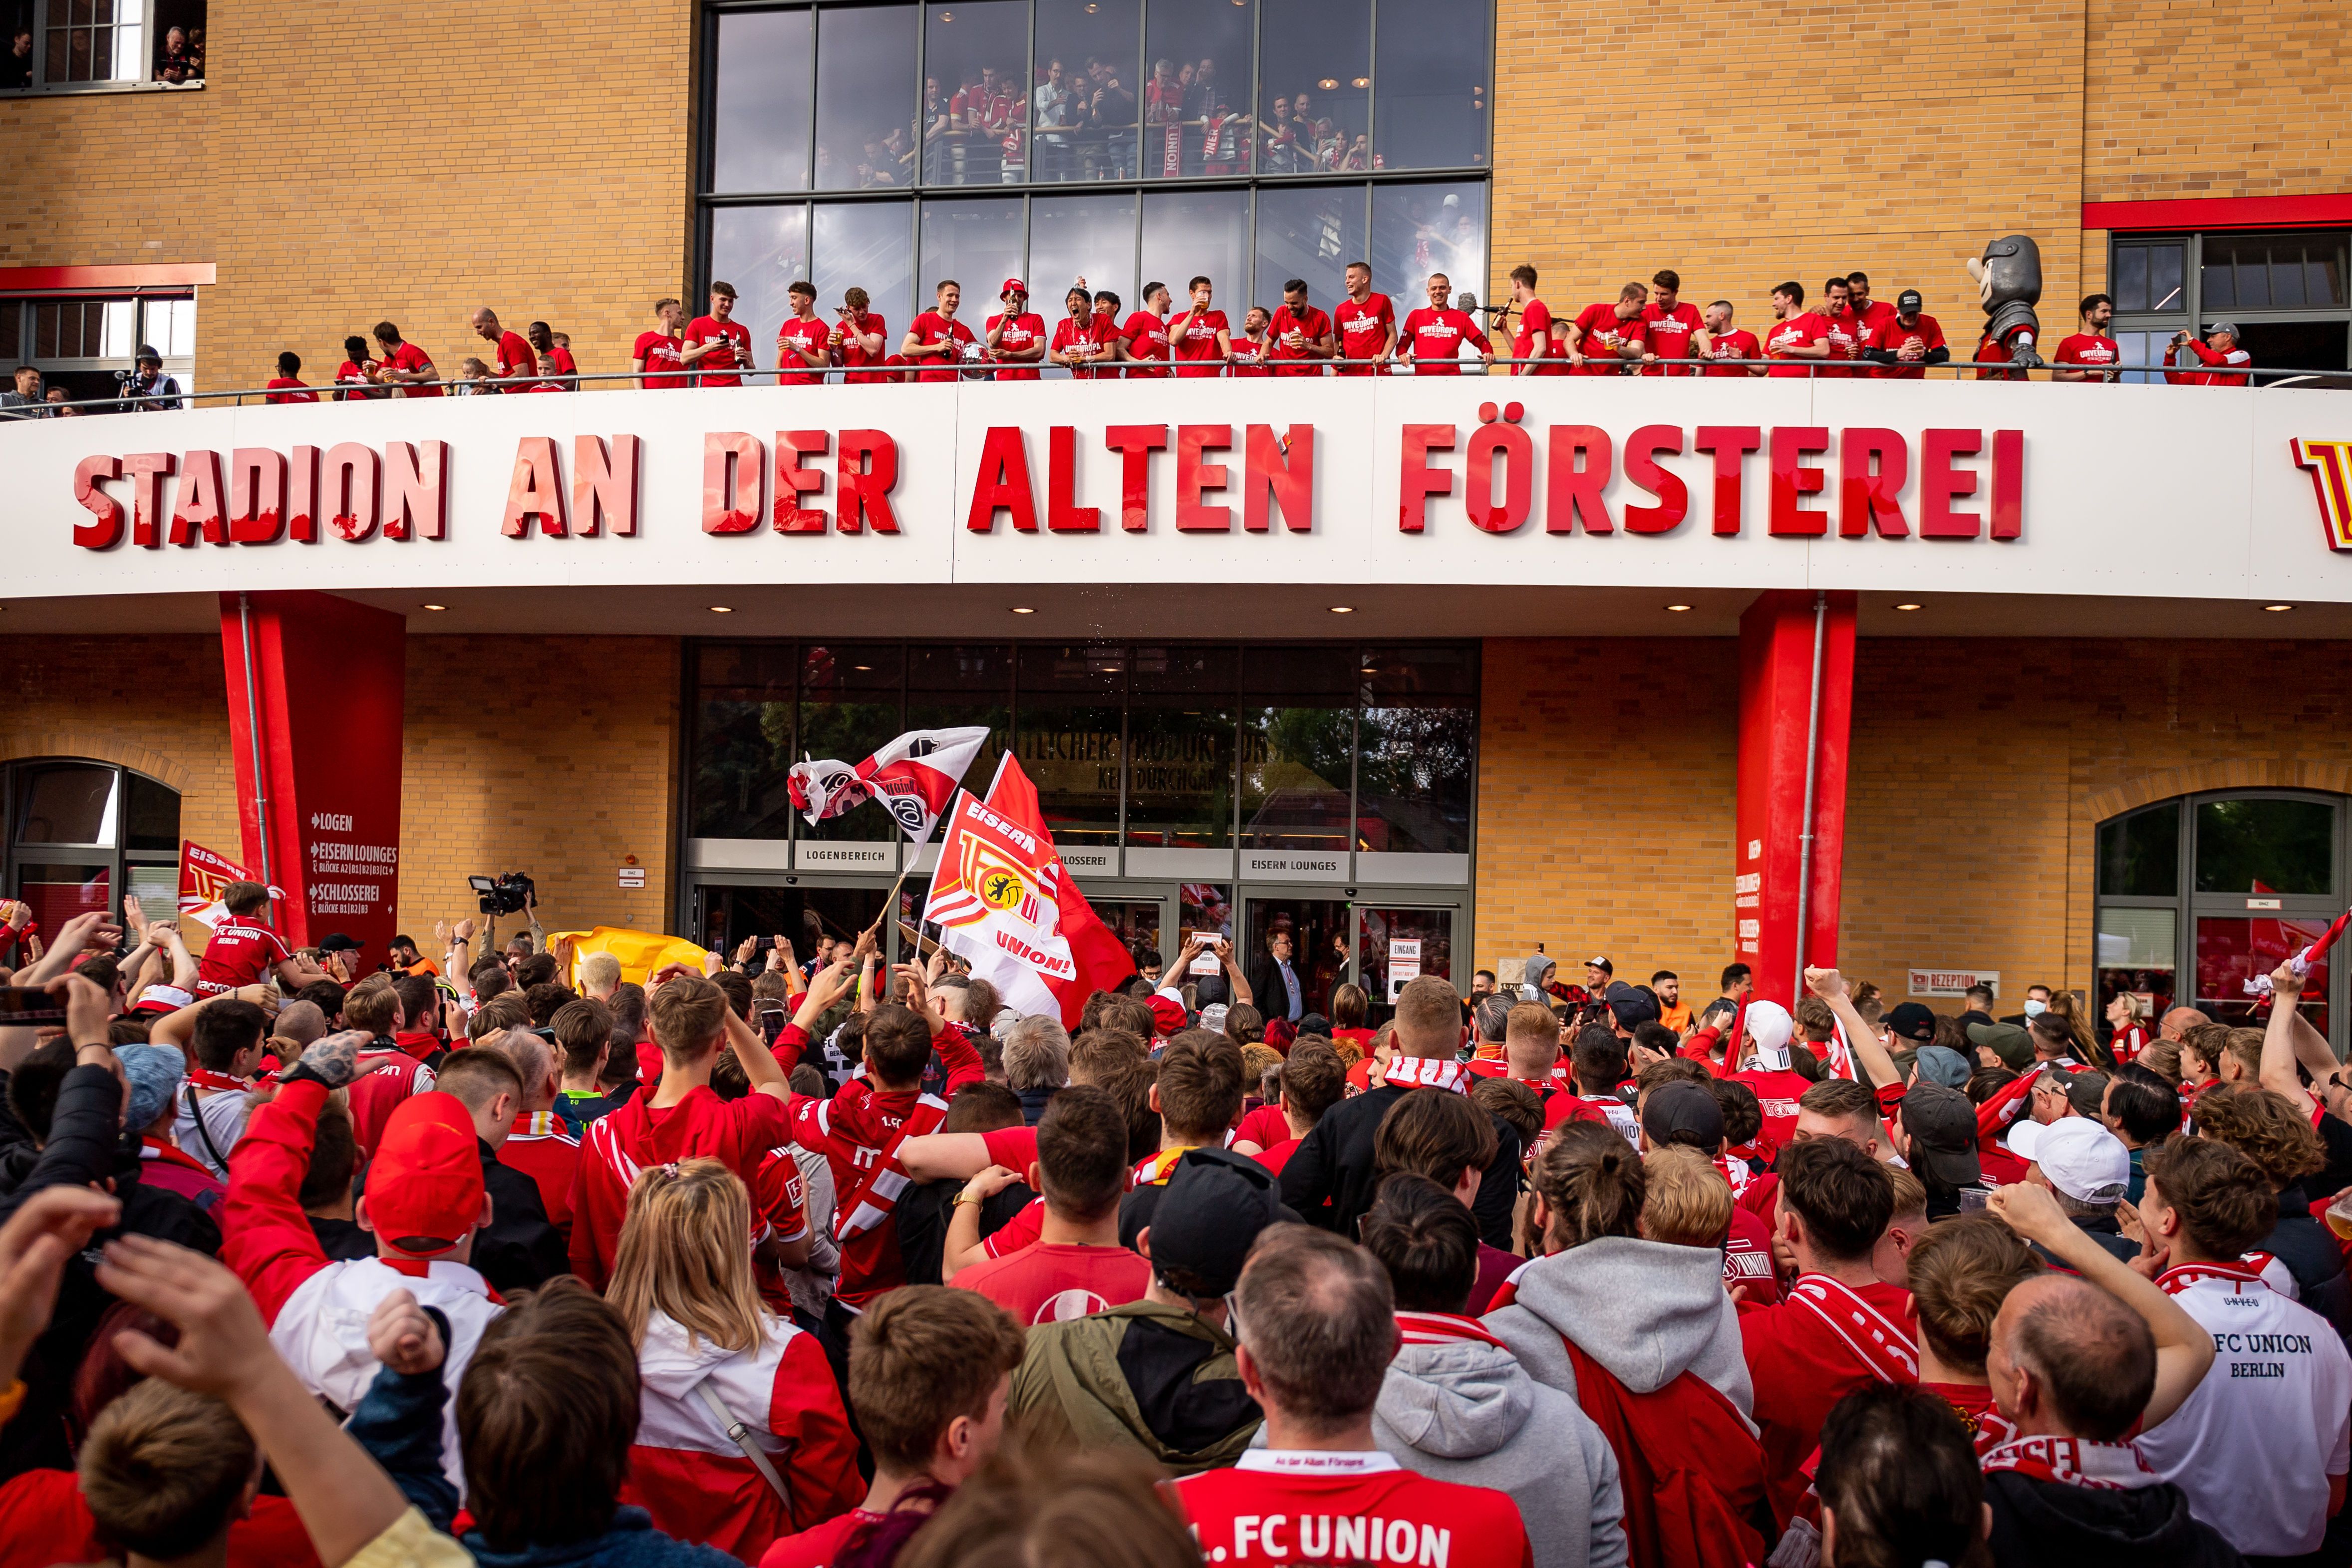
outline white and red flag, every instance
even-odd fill
[[[1009,1006],[1020,1013],[1051,1015],[1075,1028],[1089,994],[1116,985],[1136,973],[1132,955],[1094,912],[1058,856],[1043,817],[1034,786],[1010,754],[1003,759],[984,801],[960,790],[945,820],[940,857],[922,919],[940,928],[940,945],[969,961],[973,976],[990,981]]]
[[[811,825],[844,813],[869,800],[880,801],[915,843],[927,842],[940,816],[952,799],[963,773],[990,735],[984,726],[908,731],[855,765],[836,761],[805,761],[789,769],[788,786],[791,802]]]

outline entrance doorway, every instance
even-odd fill
[[[1257,1005],[1269,1017],[1281,1016],[1285,999],[1269,994],[1276,978],[1266,945],[1277,931],[1292,936],[1292,965],[1302,987],[1302,1010],[1329,1016],[1332,994],[1341,984],[1356,984],[1368,994],[1367,1026],[1376,1027],[1392,1016],[1394,997],[1404,983],[1422,973],[1454,982],[1453,950],[1466,934],[1463,905],[1441,895],[1371,889],[1315,889],[1316,897],[1266,888],[1244,890],[1245,928],[1250,937],[1246,953],[1239,959],[1259,996]]]
[[[697,939],[705,948],[731,956],[733,947],[747,937],[783,936],[793,943],[796,959],[803,964],[815,955],[821,937],[851,942],[881,913],[887,888],[869,887],[703,883],[696,889]]]

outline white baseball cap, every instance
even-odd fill
[[[2011,1148],[2032,1161],[2056,1191],[2080,1203],[2101,1205],[2116,1203],[2127,1190],[2131,1173],[2128,1150],[2113,1132],[2097,1121],[2074,1115],[2046,1125],[2035,1124],[2036,1131],[2026,1139],[2031,1150],[2020,1150],[2013,1128]]]
[[[1770,1071],[1785,1069],[1790,1066],[1789,1046],[1793,1031],[1793,1020],[1786,1008],[1770,1000],[1753,1000],[1748,1004],[1745,1015],[1745,1029],[1749,1039],[1754,1043],[1759,1062]]]

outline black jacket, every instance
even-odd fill
[[[951,1178],[908,1184],[895,1207],[896,1230],[908,1284],[944,1284],[942,1277],[945,1234],[952,1215],[952,1201],[966,1183]],[[1008,1223],[1039,1195],[1017,1180],[980,1204],[981,1236],[985,1239]]]
[[[1265,954],[1255,963],[1247,974],[1253,993],[1253,1005],[1266,1020],[1289,1018],[1287,991],[1278,965],[1270,954]],[[1300,994],[1300,1016],[1319,1010],[1309,988],[1308,975],[1299,968],[1295,955],[1291,969],[1298,983]]]
[[[2244,1560],[2217,1531],[2191,1517],[2185,1493],[2170,1482],[2130,1489],[2097,1489],[2030,1479],[2011,1470],[1985,1476],[1985,1500],[1993,1513],[1990,1544],[1995,1568],[2234,1568]]]
[[[2093,1217],[2073,1216],[2074,1225],[2112,1256],[2127,1263],[2140,1255],[2140,1247],[2122,1236],[2118,1220],[2114,1214]],[[2066,1267],[2037,1243],[2032,1248],[2045,1263],[2062,1268]],[[1937,1216],[1931,1212],[1931,1219]]]
[[[1353,1241],[1359,1222],[1374,1199],[1374,1144],[1379,1125],[1391,1106],[1410,1090],[1402,1085],[1384,1085],[1333,1105],[1295,1151],[1280,1173],[1283,1204],[1301,1215]],[[1521,1145],[1516,1131],[1496,1117],[1498,1145],[1472,1208],[1486,1244],[1507,1250],[1512,1245],[1511,1226],[1519,1184]]]
[[[2347,1275],[2343,1254],[2334,1237],[2314,1215],[2301,1184],[2291,1185],[2279,1194],[2279,1221],[2256,1249],[2275,1255],[2295,1279],[2300,1304],[2323,1316],[2352,1349],[2352,1275]]]

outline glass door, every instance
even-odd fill
[[[1269,1020],[1314,1013],[1328,1017],[1332,992],[1349,976],[1353,937],[1350,903],[1343,899],[1303,897],[1281,893],[1249,894],[1245,900],[1247,943],[1238,944],[1236,957],[1256,994],[1255,1005]],[[1297,989],[1295,1003],[1289,992],[1294,980]],[[1286,961],[1290,971],[1286,978],[1281,965]]]
[[[849,945],[881,913],[887,886],[812,886],[803,881],[796,885],[703,882],[695,889],[696,941],[709,950],[731,955],[733,946],[748,937],[784,937],[793,943],[796,960],[803,965],[818,955],[820,945],[826,939]],[[913,946],[910,937],[900,945]]]
[[[1371,1007],[1368,1023],[1375,1028],[1391,1015],[1398,994],[1405,984],[1424,973],[1453,982],[1452,947],[1455,910],[1450,907],[1412,907],[1356,905],[1358,931],[1356,948],[1360,981]]]

